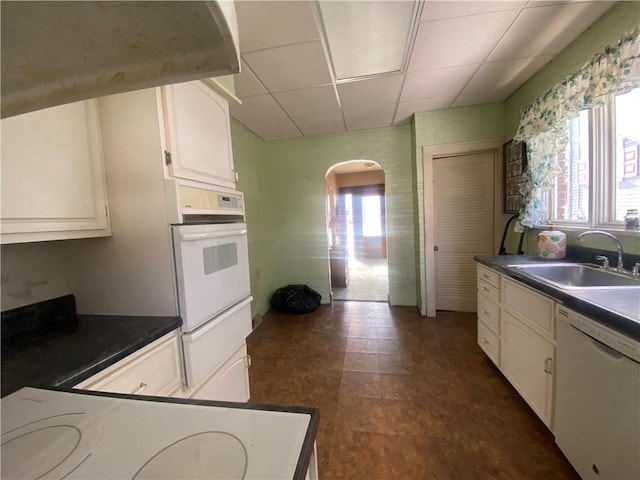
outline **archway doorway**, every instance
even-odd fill
[[[330,280],[332,300],[377,301],[388,302],[388,276],[386,210],[384,172],[381,166],[375,162],[360,160],[338,163],[331,167],[325,176],[325,189]]]

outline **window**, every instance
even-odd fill
[[[557,177],[552,191],[550,204],[550,218],[555,221],[587,222],[589,220],[590,186],[589,141],[589,114],[588,110],[583,110],[578,117],[568,120],[568,143],[564,151],[556,157],[558,165],[562,171]]]
[[[615,221],[623,221],[626,210],[634,208],[640,210],[640,89],[636,89],[626,94],[616,97],[615,106],[615,179],[614,185],[615,193]]]
[[[378,237],[382,236],[382,225],[381,198],[378,194],[374,196],[362,196],[363,226],[363,236],[368,237]]]
[[[545,193],[548,221],[557,224],[592,227],[622,228],[624,217],[628,209],[640,209],[640,88],[626,94],[617,96],[613,102],[604,106],[581,111],[579,116],[567,121],[568,141],[566,148],[558,155],[556,160],[561,172],[556,178],[552,189]]]

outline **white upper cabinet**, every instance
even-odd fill
[[[10,243],[108,236],[110,232],[100,127],[96,100],[90,100],[42,110],[5,119],[1,122],[1,243]]]
[[[233,165],[229,113],[227,101],[202,82],[196,81],[162,87],[166,135],[166,147],[165,158],[170,176],[231,188],[235,187],[235,175]]]

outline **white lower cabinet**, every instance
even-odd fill
[[[176,396],[182,387],[178,338],[177,331],[173,331],[153,342],[75,386],[74,388],[116,393],[164,396]]]
[[[201,382],[192,388],[185,391],[184,396],[194,399],[227,401],[240,402],[247,402],[250,397],[250,392],[248,370],[250,363],[250,358],[247,354],[246,342],[244,340],[224,362]]]
[[[305,480],[318,480],[319,478],[318,466],[317,451],[317,442],[314,441],[313,450],[312,456],[311,456],[307,472],[305,476]]]
[[[550,429],[552,424],[553,378],[554,344],[509,313],[503,311],[502,318],[502,333],[500,353],[502,372],[530,406]]]
[[[499,296],[500,292],[499,285],[499,275],[496,273],[484,267],[478,266],[477,285],[477,313],[478,317],[477,330],[477,340],[479,345],[496,366],[500,367],[500,317]]]
[[[554,300],[539,293],[529,287],[484,266],[478,264],[478,343],[486,355],[490,358],[548,428],[553,430],[555,341]]]
[[[500,347],[498,335],[491,330],[483,321],[479,320],[477,325],[478,331],[478,343],[483,350],[496,366],[500,366]]]

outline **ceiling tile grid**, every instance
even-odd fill
[[[236,95],[243,104],[230,104],[231,115],[263,139],[271,139],[325,134],[408,123],[415,112],[467,106],[503,101],[593,23],[615,3],[610,1],[423,1],[418,4],[416,24],[403,71],[345,82],[335,82],[319,7],[315,1],[243,1],[236,2],[242,64],[241,73],[235,76]],[[370,48],[355,55],[376,55]],[[361,24],[351,28],[366,27],[366,21]]]

